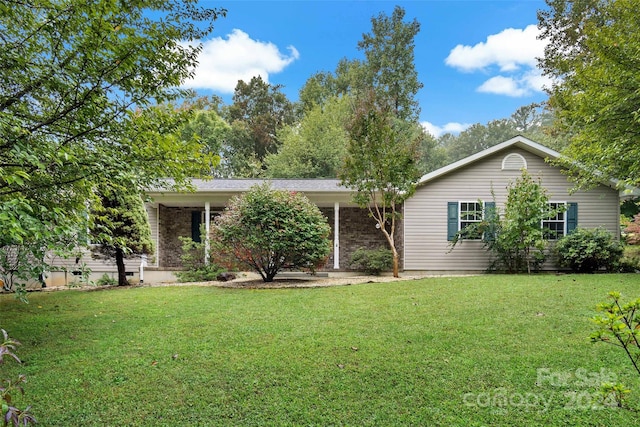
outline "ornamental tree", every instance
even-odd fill
[[[554,209],[550,207],[547,191],[541,184],[540,179],[536,180],[523,169],[521,176],[507,186],[507,197],[502,218],[496,213],[488,216],[498,221],[498,225],[495,229],[493,236],[487,235],[490,250],[496,255],[496,264],[509,272],[529,272],[538,269],[545,259],[548,240],[542,227],[543,220],[556,216],[559,211],[564,211],[564,207]]]
[[[101,190],[91,211],[90,219],[91,227],[92,250],[96,255],[115,260],[118,272],[118,285],[122,286],[127,284],[124,259],[130,257],[153,253],[153,245],[150,228],[143,201],[139,193],[122,188],[107,188]]]
[[[300,193],[272,189],[269,184],[265,183],[253,187],[247,192],[232,199],[223,213],[215,219],[213,230],[216,246],[221,248],[241,264],[259,273],[265,282],[271,282],[277,273],[284,268],[295,268],[313,271],[324,264],[330,252],[331,247],[329,238],[330,228],[325,217],[316,206]]]
[[[371,92],[369,97],[360,102],[354,114],[354,118],[349,128],[349,143],[343,168],[339,175],[343,185],[354,190],[354,200],[361,208],[366,208],[385,237],[393,254],[393,276],[399,277],[399,255],[395,243],[396,224],[401,215],[401,207],[403,202],[414,194],[419,175],[417,165],[419,139],[416,138],[415,129],[410,123],[397,119],[387,103],[376,104],[375,94]]]

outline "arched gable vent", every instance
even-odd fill
[[[517,153],[511,153],[504,157],[502,164],[502,170],[516,170],[527,169],[527,163],[525,158],[521,155]]]

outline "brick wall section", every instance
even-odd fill
[[[382,232],[375,227],[376,223],[374,219],[369,216],[367,210],[358,208],[345,208],[341,207],[339,212],[340,216],[340,264],[341,270],[349,270],[348,266],[352,255],[358,248],[362,247],[369,249],[388,248],[388,243]],[[395,240],[401,259],[403,254],[402,237],[402,224],[396,224]],[[332,268],[333,264],[327,267]]]
[[[161,205],[159,207],[158,231],[159,237],[159,268],[170,268],[181,267],[181,263],[182,245],[178,236],[191,237],[191,212],[194,210],[203,210],[200,208],[184,208],[168,207]]]
[[[333,244],[334,240],[334,208],[319,208],[321,212],[327,219],[327,221],[331,228],[329,238],[331,242],[331,249],[330,254],[325,264],[324,269],[327,270],[333,270],[334,256]]]
[[[339,211],[340,219],[340,271],[349,270],[348,266],[352,253],[360,247],[364,247],[368,249],[387,248],[388,244],[382,232],[376,228],[374,219],[368,216],[366,209],[341,207]],[[175,268],[181,266],[181,243],[177,236],[191,236],[191,212],[202,208],[176,208],[159,205],[159,268]],[[403,241],[402,222],[400,221],[395,232],[396,246],[400,254],[400,259],[403,260]],[[328,224],[332,227],[330,237],[333,246],[334,232],[334,208],[320,208],[321,212],[327,217]],[[325,265],[325,269],[331,271],[333,270],[333,247]]]

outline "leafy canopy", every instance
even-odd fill
[[[90,218],[91,227],[92,251],[96,254],[115,260],[118,270],[118,285],[125,285],[127,281],[125,271],[124,259],[133,256],[153,253],[153,243],[147,214],[144,207],[144,203],[139,193],[121,187],[117,188],[102,186],[92,207]]]
[[[279,131],[278,136],[282,143],[278,153],[267,156],[265,160],[267,167],[267,175],[274,178],[335,178],[345,156],[348,137],[345,127],[351,113],[350,98],[346,96],[341,98],[334,97],[322,106],[316,105],[309,110],[299,123],[287,126]]]
[[[545,74],[555,80],[549,91],[550,97],[549,102],[556,115],[555,128],[570,136],[570,144],[565,153],[576,162],[567,165],[580,186],[596,183],[602,176],[618,178],[628,185],[640,185],[640,83],[640,23],[637,12],[637,0],[586,0],[580,1],[558,0],[547,0],[548,10],[540,11],[538,16],[543,38],[548,41],[544,57],[540,62]]]
[[[233,126],[238,122],[243,123],[245,133],[243,137],[230,140],[231,146],[228,155],[237,157],[234,162],[241,162],[244,157],[243,154],[253,154],[258,161],[262,162],[266,156],[277,152],[280,142],[277,137],[277,131],[286,125],[292,123],[294,118],[293,111],[293,106],[281,89],[281,85],[271,85],[258,76],[252,78],[248,83],[240,80],[235,89],[233,97],[233,103],[228,109],[226,116],[229,123]]]
[[[59,245],[62,237],[71,237],[84,221],[86,210],[85,202],[99,183],[116,182],[126,187],[139,189],[164,182],[170,176],[176,186],[183,186],[202,169],[203,164],[216,163],[217,159],[203,151],[199,142],[176,137],[175,132],[188,116],[186,110],[176,113],[168,102],[185,94],[176,88],[190,75],[200,49],[181,42],[193,42],[211,32],[213,21],[226,11],[198,8],[192,0],[181,1],[145,0],[135,2],[62,0],[10,0],[0,3],[0,170],[0,244]]]

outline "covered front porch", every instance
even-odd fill
[[[156,244],[156,252],[148,264],[147,270],[177,270],[181,268],[181,247],[180,236],[189,237],[195,240],[200,238],[200,228],[203,224],[208,237],[213,219],[223,211],[228,201],[233,197],[243,193],[253,186],[265,182],[257,179],[216,179],[211,181],[194,180],[195,191],[188,193],[166,192],[149,192],[152,200],[147,206],[153,238]],[[301,192],[320,208],[331,228],[332,251],[324,267],[324,271],[343,272],[350,271],[349,264],[352,253],[360,247],[371,248],[387,247],[387,243],[383,235],[376,227],[375,221],[369,217],[366,209],[361,209],[351,201],[352,194],[350,190],[340,186],[339,180],[319,179],[297,180],[276,179],[268,181],[273,188],[289,191]],[[401,227],[396,236],[402,249],[402,232]]]

